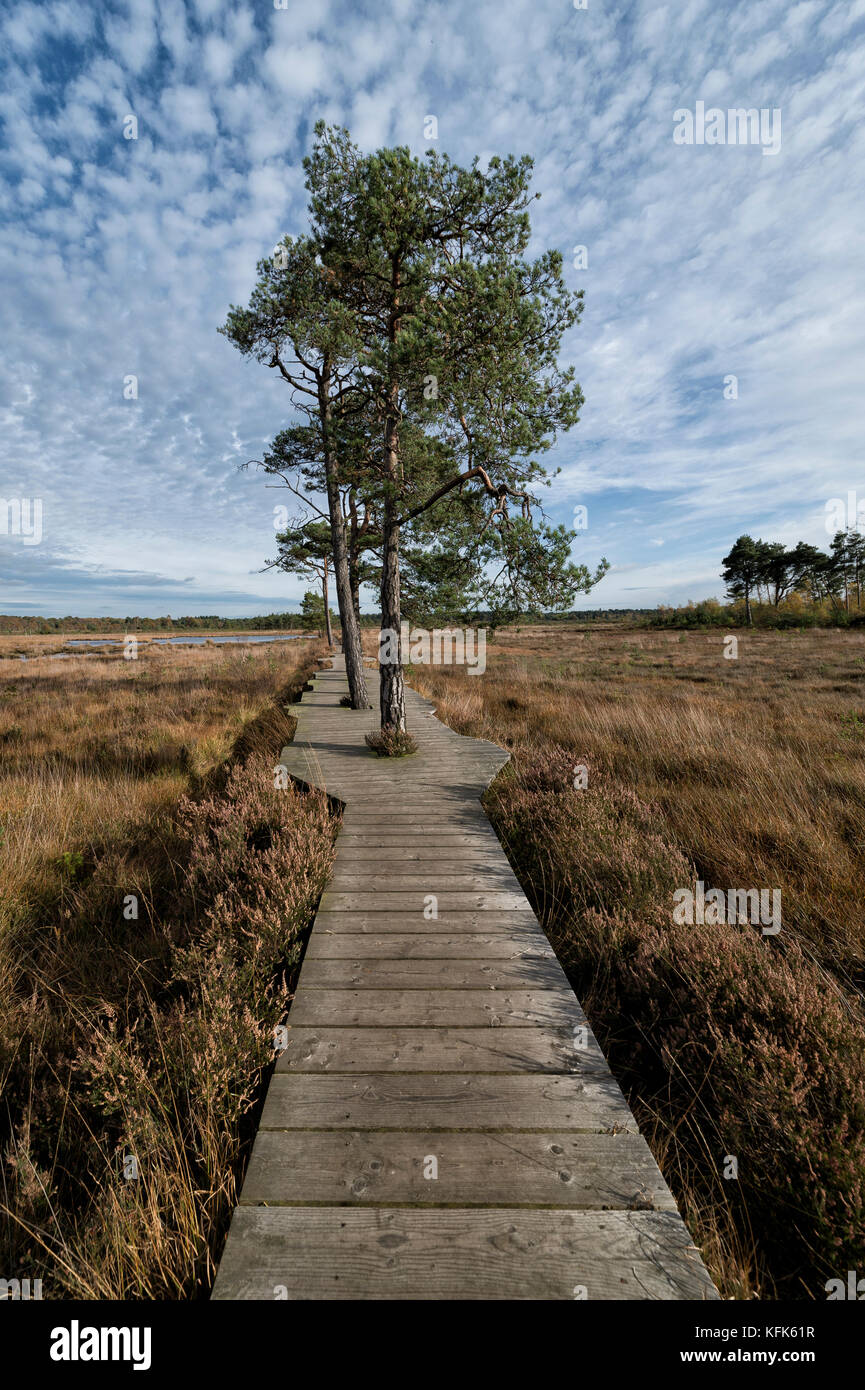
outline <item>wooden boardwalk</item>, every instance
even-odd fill
[[[408,690],[409,724],[420,750],[407,759],[377,759],[365,748],[364,733],[378,724],[377,711],[352,711],[338,705],[347,688],[341,656],[302,699],[295,739],[280,755],[290,773],[346,803],[333,880],[319,906],[289,1017],[288,1047],[277,1063],[212,1295],[213,1299],[702,1299],[718,1297],[673,1200],[564,975],[480,805],[479,797],[509,756],[494,744],[457,735],[438,721],[429,702]],[[369,671],[371,700],[377,705],[377,674]]]

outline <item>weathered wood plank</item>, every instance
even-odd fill
[[[222,1261],[212,1297],[217,1300],[406,1300],[671,1300],[717,1299],[716,1293],[680,1218],[672,1212],[583,1212],[571,1210],[385,1209],[341,1207],[240,1207],[234,1213],[227,1252]]]
[[[288,1046],[276,1062],[276,1071],[341,1072],[417,1072],[452,1073],[479,1072],[504,1073],[522,1072],[571,1073],[583,1076],[609,1075],[609,1068],[593,1035],[587,1030],[584,1047],[575,1045],[573,1030],[542,1027],[423,1028],[345,1027],[323,1029],[292,1024],[288,1030]]]
[[[319,911],[314,931],[361,933],[394,933],[411,934],[499,932],[507,934],[519,931],[546,939],[531,909],[526,905],[523,909],[497,913],[490,911],[470,911],[439,908],[438,918],[428,920],[416,912],[394,911]]]
[[[374,814],[349,816],[344,812],[343,825],[347,834],[366,833],[384,833],[397,831],[403,835],[414,830],[422,836],[428,836],[431,822],[428,815],[422,814],[414,816],[409,814],[393,813],[389,815],[376,810]],[[483,812],[479,810],[477,814],[451,813],[447,815],[447,823],[450,834],[461,831],[469,833],[483,833]]]
[[[536,931],[528,941],[525,933],[401,933],[395,932],[386,934],[335,932],[317,925],[306,948],[304,970],[312,960],[357,960],[383,958],[394,960],[481,960],[556,959],[552,948],[544,936]]]
[[[456,845],[450,848],[444,848],[433,839],[431,843],[424,837],[415,844],[407,843],[399,849],[399,865],[422,865],[430,861],[438,865],[440,871],[453,868],[455,872],[483,872],[487,867],[500,868],[502,863],[501,847],[490,842],[486,850],[470,845]],[[349,840],[340,839],[337,868],[341,871],[349,867],[363,873],[379,865],[382,859],[381,846],[353,848]]]
[[[584,1017],[573,994],[567,989],[546,986],[535,990],[414,989],[406,992],[395,989],[312,989],[299,991],[292,1006],[291,1018],[294,1025],[312,1027],[482,1027],[558,1027],[583,1024]]]
[[[377,831],[370,833],[354,833],[341,830],[339,840],[339,853],[354,847],[380,852],[384,850],[398,853],[402,850],[411,851],[421,846],[429,848],[432,852],[444,855],[453,851],[472,850],[483,855],[491,853],[501,854],[500,843],[482,831],[472,831],[438,832],[428,829],[425,834],[421,826],[415,830],[393,827],[391,831]]]
[[[243,1206],[264,1202],[269,1205],[353,1202],[381,1204],[550,1206],[589,1209],[677,1209],[644,1139],[635,1133],[595,1134],[562,1131],[549,1134],[423,1131],[258,1130],[240,1199]],[[424,1175],[435,1171],[429,1160],[436,1160],[437,1178]]]
[[[387,891],[384,887],[380,892],[343,892],[327,889],[321,900],[323,910],[330,912],[398,911],[423,913],[430,905],[424,902],[425,893],[418,890],[414,892]],[[444,892],[438,895],[437,910],[502,912],[512,910],[526,910],[527,901],[522,891],[477,892],[455,893]]]
[[[334,873],[328,891],[338,893],[416,892],[423,895],[432,894],[441,897],[447,894],[498,891],[522,894],[522,890],[515,876],[508,866],[492,868],[486,873],[464,874],[456,870],[444,871],[434,863],[409,873],[407,865],[390,865],[379,874],[369,872],[357,873],[354,866],[339,866]]]
[[[346,960],[322,960],[306,956],[297,989],[337,989],[458,990],[558,989],[569,992],[566,977],[555,957],[522,957],[516,960],[431,960],[378,958]]]
[[[383,1129],[570,1130],[602,1131],[614,1128],[637,1133],[636,1123],[614,1079],[531,1073],[518,1075],[482,1074],[453,1075],[368,1073],[363,1075],[287,1073],[272,1077],[260,1123],[260,1129]]]

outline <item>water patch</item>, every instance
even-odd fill
[[[233,643],[267,643],[299,640],[302,634],[294,634],[273,636],[265,635],[257,635],[232,634],[217,636],[175,636],[167,638],[155,638],[150,640],[155,644],[190,645],[212,642],[216,644]]]
[[[139,640],[148,644],[159,645],[197,645],[211,642],[215,644],[246,643],[256,644],[300,640],[303,634],[270,635],[250,634],[234,634],[214,636],[206,635],[184,635],[150,638],[142,634],[137,634]],[[101,647],[113,645],[123,645],[124,638],[97,638],[95,639],[70,639],[64,644],[69,647],[84,646]]]

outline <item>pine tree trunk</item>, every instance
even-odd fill
[[[364,668],[359,625],[352,600],[349,576],[345,518],[343,513],[338,484],[338,465],[330,434],[331,412],[329,372],[325,364],[319,382],[319,404],[333,555],[334,576],[342,635],[342,644],[352,709],[370,709]]]
[[[333,649],[334,641],[329,606],[328,577],[328,566],[327,561],[325,558],[323,574],[323,594],[326,635],[328,646]]]
[[[349,582],[352,604],[358,624],[360,624],[359,594],[360,580],[359,574],[360,566],[360,560],[359,547],[357,539],[357,528],[352,524],[348,550],[348,562]]]
[[[385,468],[389,484],[385,491],[382,545],[381,612],[382,631],[391,639],[380,647],[380,727],[404,731],[406,727],[405,697],[401,645],[401,620],[398,506],[400,471],[399,438],[399,394],[397,376],[392,372],[389,382],[384,437]],[[396,341],[399,330],[399,271],[395,263],[393,270],[393,304],[389,334],[392,344]],[[381,655],[389,658],[384,662]]]
[[[389,659],[380,659],[380,722],[382,728],[392,728],[402,731],[406,728],[405,696],[400,643],[401,616],[399,554],[399,527],[395,525],[391,500],[386,503],[383,533],[381,596],[381,626],[388,639],[382,643],[382,656]]]
[[[344,656],[352,709],[371,709],[367,688],[362,648],[359,618],[352,600],[345,549],[344,527],[339,525],[339,539],[333,538],[335,557],[341,540],[341,549],[338,562],[335,558],[335,577],[342,635],[342,649]]]
[[[754,624],[753,623],[750,600],[750,591],[746,586],[745,593],[745,597],[746,619],[749,626]]]

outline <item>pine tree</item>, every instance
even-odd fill
[[[744,598],[745,603],[746,621],[752,626],[751,594],[759,583],[762,571],[762,559],[756,542],[747,534],[738,538],[730,552],[722,561],[724,568],[722,576],[727,586],[727,596],[734,598]]]
[[[274,560],[267,562],[265,568],[278,568],[284,572],[297,575],[304,578],[317,577],[321,585],[323,614],[326,639],[330,647],[334,647],[334,642],[329,605],[329,581],[332,547],[329,524],[322,522],[299,522],[277,534],[278,554]]]
[[[220,331],[247,357],[252,357],[278,372],[290,388],[292,403],[316,434],[323,467],[331,537],[333,565],[350,696],[353,708],[369,707],[361,645],[359,621],[352,602],[336,436],[341,415],[354,406],[357,391],[352,382],[352,344],[346,336],[343,307],[331,301],[329,278],[310,239],[293,240],[286,236],[274,255],[258,263],[258,281],[246,309],[233,305]]]
[[[530,489],[548,475],[535,456],[550,446],[557,432],[576,424],[583,396],[570,371],[560,372],[555,359],[563,333],[579,320],[582,304],[564,285],[561,254],[551,250],[532,263],[523,258],[529,241],[530,159],[492,159],[485,174],[475,161],[468,170],[433,152],[422,162],[403,147],[363,156],[344,131],[318,124],[313,154],[305,161],[314,241],[331,284],[344,342],[356,355],[355,389],[379,418],[382,434],[382,454],[370,462],[365,492],[381,498],[381,624],[390,637],[381,666],[380,707],[382,728],[405,729],[405,704],[399,636],[401,623],[400,542],[402,529],[441,502],[453,506],[455,497],[469,490],[482,501],[477,536],[494,526],[499,533],[503,572],[511,579],[522,574],[521,549],[537,563],[538,548],[526,544],[538,500]],[[414,416],[438,447],[423,457],[405,447],[408,420]],[[549,557],[551,564],[561,559],[561,548]]]

